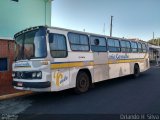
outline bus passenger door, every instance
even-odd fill
[[[51,90],[53,91],[57,91],[65,89],[69,87],[69,70],[68,63],[67,50],[66,37],[63,35],[62,34],[50,33],[49,36],[49,42],[51,58],[51,78],[52,76],[51,81],[52,79],[51,84]]]
[[[107,75],[109,75],[108,70],[108,57],[106,43],[107,45],[106,40],[106,39],[102,37],[99,37],[91,36],[91,49],[93,52],[94,69],[94,82],[96,82],[108,79],[109,76]]]

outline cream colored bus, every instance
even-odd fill
[[[27,29],[15,34],[15,42],[16,46],[15,53],[16,54],[15,61],[13,64],[13,85],[15,89],[37,91],[60,91],[65,89],[74,88],[77,93],[82,93],[87,91],[92,84],[97,82],[132,74],[136,77],[138,77],[140,73],[148,70],[150,66],[149,63],[148,47],[146,43],[127,39],[117,38],[101,35],[83,32],[65,29],[53,27],[40,26],[38,27],[34,27]]]

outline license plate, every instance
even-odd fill
[[[21,86],[22,88],[23,84],[24,83],[20,82],[16,84],[18,85],[16,86]]]

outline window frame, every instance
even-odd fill
[[[138,50],[139,53],[142,53],[143,51],[142,47],[142,43],[141,42],[137,42]],[[141,48],[139,48],[139,45],[141,45]]]
[[[122,40],[124,39],[120,40],[121,52],[124,53],[131,53],[131,42],[127,40]],[[125,47],[122,47],[121,43],[122,41],[125,42]],[[130,47],[128,49],[127,45],[127,41],[129,43]],[[122,49],[125,49],[125,51],[122,51]],[[127,49],[127,50],[126,51],[126,49]],[[128,50],[130,51],[127,51]]]
[[[138,53],[138,50],[138,45],[136,41],[131,41],[131,52],[133,53]],[[132,45],[132,43],[136,43],[137,48],[133,48]],[[135,52],[132,50],[135,49],[137,50],[136,52]]]
[[[92,52],[107,52],[109,50],[107,49],[107,39],[105,37],[102,37],[102,36],[95,36],[95,35],[90,35],[89,39],[90,38],[90,48]],[[91,44],[91,37],[95,37],[97,39],[97,38],[103,38],[105,40],[105,46],[100,46],[100,47],[106,47],[106,50],[105,51],[94,51],[92,50],[92,46],[96,46],[96,45],[93,45]],[[95,39],[94,39],[95,40]],[[98,40],[99,40],[99,39]],[[99,45],[98,45],[99,46]]]
[[[121,48],[120,40],[119,39],[111,38],[107,38],[107,47],[109,52],[116,52],[120,53],[121,52]],[[119,48],[120,50],[120,51],[110,51],[109,49],[110,47],[115,48]],[[109,46],[108,41],[110,40],[114,41],[114,46]],[[119,43],[119,47],[115,47],[115,41],[118,41]]]
[[[71,51],[82,52],[89,52],[90,50],[90,45],[89,36],[86,34],[79,33],[75,32],[68,32],[67,35],[70,46]],[[69,34],[76,34],[80,36],[81,35],[86,36],[88,40],[88,45],[86,44],[87,45],[83,44],[76,44],[71,42],[69,38]],[[79,45],[88,46],[88,50],[73,50],[71,46],[73,45]]]
[[[64,34],[54,33],[49,33],[48,36],[48,40],[50,40],[49,35],[51,34],[55,35],[54,34],[63,36],[64,37],[66,50],[66,56],[62,57],[53,57],[51,53],[50,42],[49,43],[50,54],[52,58],[67,58],[68,57],[68,53],[67,40],[65,35]],[[65,50],[51,50],[54,51],[65,51]]]
[[[2,59],[6,59],[7,63],[6,66],[7,64],[7,69],[5,70],[0,70],[0,72],[5,72],[9,71],[9,58],[5,57],[1,57],[0,60]]]
[[[141,43],[142,45],[142,53],[147,53],[148,52],[148,48],[146,44],[145,43]],[[143,44],[144,44],[146,49],[143,49]],[[146,50],[145,52],[143,51]]]

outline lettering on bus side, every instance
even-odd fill
[[[116,60],[124,59],[128,59],[129,57],[129,56],[125,54],[125,55],[114,54],[110,54],[112,55],[109,55],[109,59]]]
[[[20,63],[15,63],[15,67],[30,67],[31,65],[27,62],[24,62]]]

